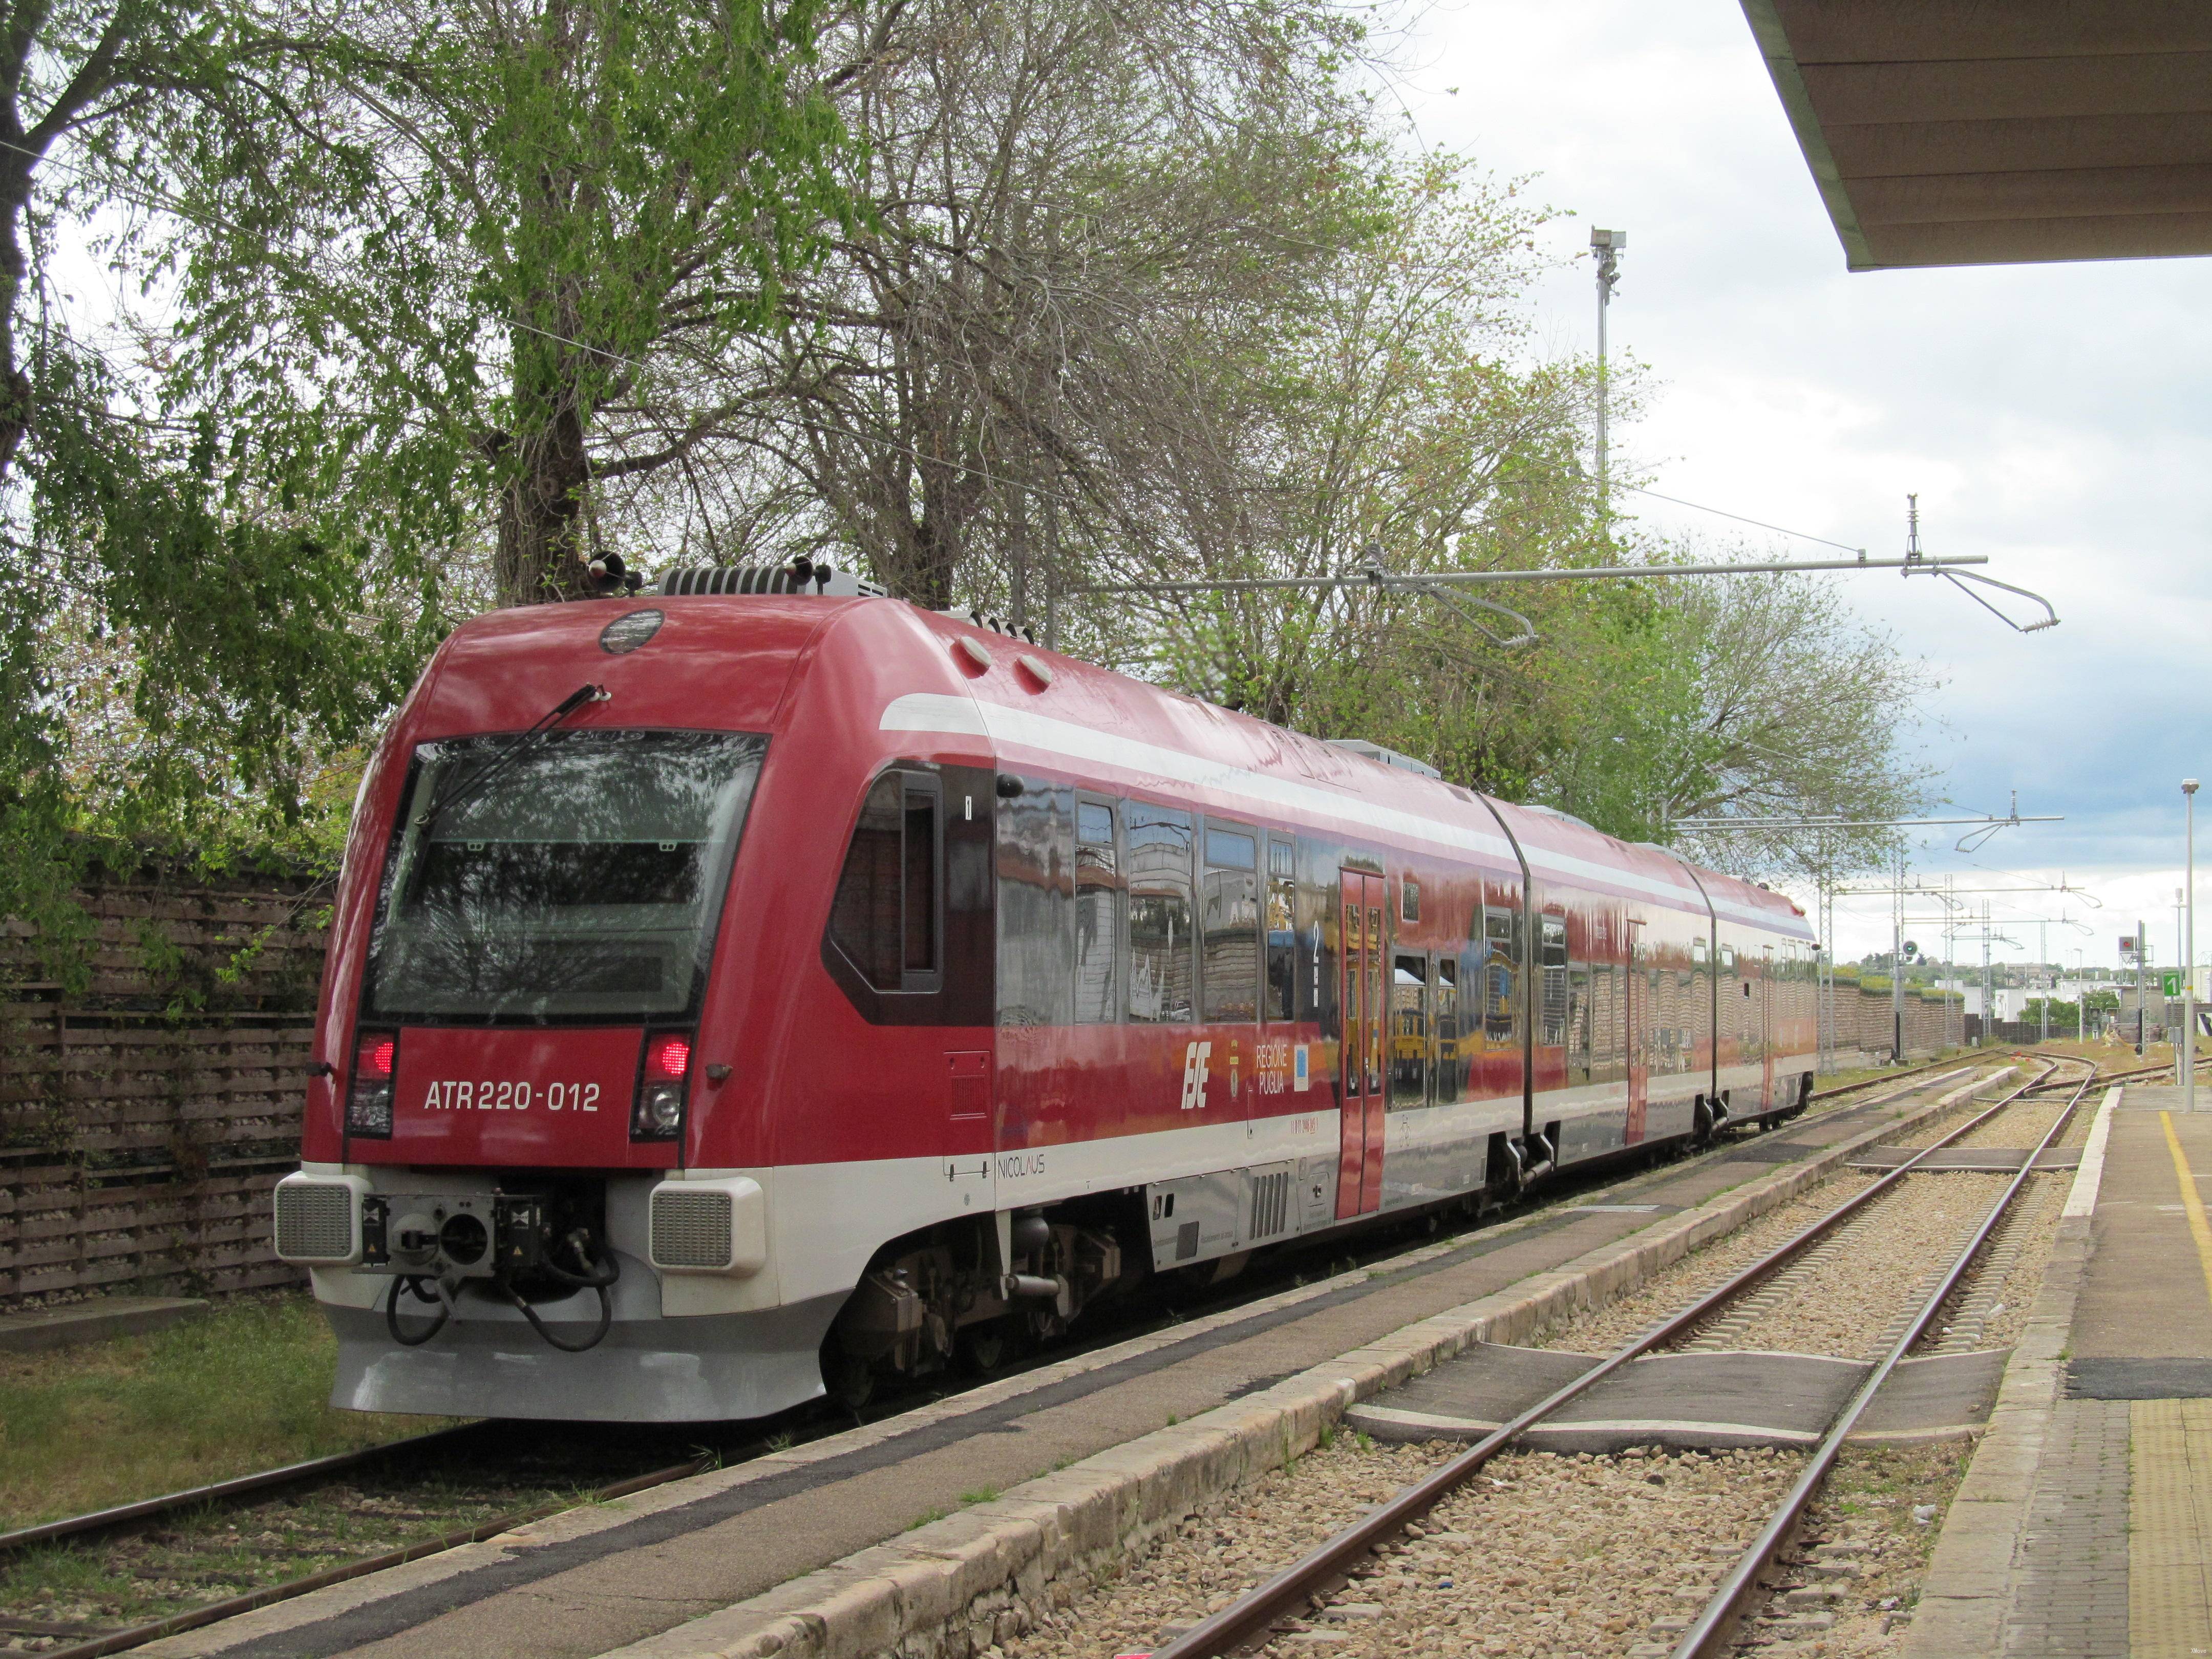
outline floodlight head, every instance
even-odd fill
[[[2184,779],[2181,787],[2185,796],[2191,796],[2197,792],[2199,785],[2197,779]]]
[[[1590,245],[1594,250],[1623,251],[1629,244],[1626,231],[1599,228],[1592,228]]]

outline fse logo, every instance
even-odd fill
[[[1187,1046],[1180,1109],[1188,1110],[1202,1109],[1205,1104],[1206,1086],[1212,1044],[1210,1041],[1191,1042]]]

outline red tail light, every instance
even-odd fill
[[[651,1033],[647,1036],[631,1125],[632,1140],[654,1141],[678,1139],[682,1132],[692,1042],[690,1033]]]
[[[393,1082],[396,1067],[398,1035],[386,1031],[361,1031],[357,1036],[347,1097],[346,1131],[349,1136],[374,1139],[390,1139],[393,1124]]]

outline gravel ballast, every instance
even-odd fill
[[[1847,1450],[1807,1512],[1796,1546],[1784,1555],[1775,1592],[1744,1626],[1735,1653],[1749,1659],[1869,1659],[1901,1651],[1941,1522],[1972,1454],[1961,1445]]]
[[[1795,1476],[1800,1460],[1784,1453],[1646,1455],[1637,1450],[1610,1456],[1503,1455],[1436,1508],[1416,1535],[1384,1547],[1350,1583],[1275,1637],[1267,1652],[1387,1659],[1409,1655],[1512,1655],[1542,1659],[1622,1656],[1667,1636],[1661,1621],[1692,1617]],[[1184,1523],[1154,1552],[1006,1650],[1006,1659],[1100,1659],[1151,1651],[1464,1448],[1438,1445],[1366,1448],[1342,1437]]]
[[[1628,1294],[1601,1308],[1583,1312],[1532,1340],[1527,1346],[1571,1352],[1607,1353],[1643,1334],[1665,1316],[1714,1287],[1823,1216],[1878,1177],[1852,1171],[1839,1175],[1656,1273]]]

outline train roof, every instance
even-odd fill
[[[602,720],[778,732],[787,723],[794,698],[832,696],[884,734],[933,735],[941,753],[964,750],[988,762],[1071,769],[1130,790],[1196,798],[1212,809],[1277,821],[1328,823],[1355,838],[1419,842],[1506,874],[1518,874],[1515,842],[1536,875],[1700,914],[1708,896],[1721,918],[1810,939],[1804,915],[1783,895],[1690,865],[1665,848],[1626,842],[1553,810],[1515,805],[1063,654],[965,617],[932,612],[889,597],[736,594],[647,595],[492,611],[465,622],[437,653],[394,731],[407,741],[526,727],[576,687],[579,653],[589,651],[589,676],[613,694]],[[592,651],[611,623],[643,610],[662,614],[643,644]]]

